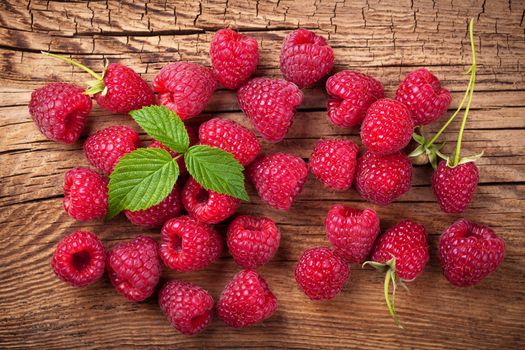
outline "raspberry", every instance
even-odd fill
[[[203,111],[216,88],[217,84],[210,69],[195,63],[185,62],[177,62],[164,66],[154,79],[152,83],[154,91],[158,93],[158,97],[160,104],[177,113],[182,120],[185,120],[197,116]]]
[[[414,127],[409,111],[404,105],[397,101],[388,99],[382,99],[372,104],[367,112],[361,128],[361,135],[362,143],[369,151],[379,155],[383,155],[392,154],[403,149],[411,140]]]
[[[130,128],[125,126],[114,126],[103,129],[88,137],[84,144],[84,151],[87,158],[90,163],[105,174],[110,175],[120,158],[126,154],[135,150],[140,145],[139,134]]]
[[[132,110],[155,104],[155,96],[152,90],[144,79],[132,69],[122,64],[108,64],[101,76],[81,63],[70,58],[55,54],[43,52],[45,55],[62,60],[83,70],[96,79],[88,82],[90,86],[84,93],[88,95],[93,95],[100,106],[114,113],[127,113]]]
[[[446,161],[441,161],[439,164],[432,177],[432,189],[442,210],[447,213],[461,213],[467,208],[471,201],[475,190],[479,181],[479,170],[473,161],[458,165],[453,168],[447,166]]]
[[[382,205],[387,205],[410,190],[412,179],[412,167],[409,158],[404,154],[400,152],[385,156],[380,156],[366,151],[358,160],[357,164],[355,185],[358,192],[363,198],[372,203]]]
[[[71,144],[77,141],[85,127],[87,116],[91,110],[92,106],[91,98],[83,93],[83,89],[73,84],[61,83],[50,83],[32,92],[28,108],[31,116],[41,133],[51,140]]]
[[[334,56],[333,51],[324,38],[306,29],[299,28],[293,31],[286,36],[283,42],[280,55],[280,68],[286,80],[293,82],[300,88],[312,85],[330,72],[334,64]]]
[[[437,120],[447,111],[452,99],[450,92],[446,89],[442,88],[439,79],[426,69],[422,68],[409,73],[401,83],[396,92],[396,99],[407,106],[411,113],[415,125],[425,125]]]
[[[363,263],[366,258],[369,254],[380,231],[379,223],[379,219],[375,211],[371,209],[360,210],[339,204],[331,206],[324,222],[327,238],[334,247],[337,254],[352,263]]]
[[[311,300],[324,300],[333,299],[342,289],[348,279],[350,274],[350,270],[347,264],[343,259],[328,248],[324,247],[315,247],[307,250],[303,253],[295,267],[295,278],[298,285]]]
[[[165,264],[171,269],[183,272],[201,269],[205,267],[219,258],[222,251],[222,240],[219,234],[210,226],[200,222],[188,216],[182,216],[170,220],[165,223],[162,229],[161,234],[160,255]]]
[[[205,189],[191,177],[185,183],[182,193],[182,202],[185,208],[192,217],[204,223],[211,224],[219,223],[234,214],[240,204],[240,200],[233,197]]]
[[[227,244],[230,252],[237,264],[246,269],[255,269],[269,262],[275,254],[279,246],[280,240],[280,232],[273,220],[265,217],[259,217],[243,215],[234,219],[228,227],[227,236]]]
[[[305,162],[300,158],[294,155],[282,153],[276,153],[260,157],[251,164],[247,171],[247,176],[254,185],[261,199],[276,209],[288,210],[302,190],[308,174],[308,168]]]
[[[377,80],[370,76],[354,71],[342,71],[330,77],[326,83],[326,89],[329,96],[327,106],[328,118],[334,125],[345,128],[350,128],[361,123],[365,117],[366,112],[372,103],[379,99],[384,98],[384,90],[382,84]]]
[[[351,186],[353,181],[357,159],[358,148],[351,140],[333,139],[331,140],[320,140],[316,145],[310,157],[309,168],[313,175],[317,177],[326,187],[340,191],[348,190]]]
[[[91,284],[98,280],[103,275],[106,255],[105,250],[100,240],[92,233],[84,231],[77,231],[65,237],[57,246],[53,254],[51,265],[56,275],[62,280],[76,287],[83,287]]]
[[[194,335],[204,330],[212,320],[212,310],[214,303],[213,299],[208,292],[195,284],[177,281],[170,281],[164,285],[159,294],[159,304],[162,311],[166,316],[173,327],[183,334],[190,335]]]
[[[121,64],[109,64],[105,70],[103,78],[103,83],[107,92],[98,93],[93,96],[100,106],[114,113],[119,113],[126,114],[131,111],[155,104],[155,96],[151,88],[145,80],[137,73],[133,69]]]
[[[64,195],[63,206],[68,215],[77,220],[82,221],[87,221],[102,218],[106,215],[108,204],[108,183],[107,179],[90,169],[78,167],[70,170],[65,174],[63,187]]]
[[[382,235],[378,239],[373,249],[371,257],[373,261],[369,261],[364,264],[369,264],[380,271],[385,272],[384,294],[387,307],[396,324],[399,325],[394,306],[395,289],[402,285],[402,281],[411,281],[417,278],[423,271],[429,259],[429,250],[425,228],[421,225],[409,220],[405,220],[390,228]],[[393,284],[394,290],[391,297],[389,295],[389,287],[391,282]]]
[[[129,221],[136,225],[137,225],[149,228],[158,227],[162,226],[167,220],[179,216],[181,211],[181,205],[179,191],[176,185],[175,185],[171,193],[163,200],[158,204],[144,210],[134,211],[125,210],[124,212]]]
[[[269,288],[265,280],[254,270],[243,270],[235,275],[223,290],[217,305],[217,311],[220,318],[228,325],[232,327],[239,328],[246,327],[263,321],[267,319],[274,313],[278,306],[276,298]]]
[[[173,157],[177,157],[179,154],[164,145],[157,140],[153,139],[147,148],[158,148],[163,149],[169,152]],[[197,139],[195,133],[193,129],[186,124],[185,127],[189,137],[189,147],[197,143]],[[187,174],[187,169],[185,165],[184,158],[180,156],[177,161],[179,168],[180,175],[184,175]]]
[[[233,154],[236,159],[244,166],[252,162],[260,152],[261,146],[254,133],[236,122],[230,120],[219,118],[214,118],[200,125],[199,132],[199,137],[200,143],[222,149]]]
[[[150,237],[139,235],[133,241],[118,244],[109,251],[106,264],[109,277],[111,282],[118,292],[129,300],[135,302],[145,300],[153,294],[155,288],[159,281],[162,268],[158,254],[158,247],[156,241]]]
[[[429,250],[425,228],[421,225],[410,220],[405,220],[387,230],[384,234],[380,236],[372,252],[371,258],[374,262],[385,263],[395,257],[395,272],[398,277],[404,280],[409,281],[413,280],[419,276],[423,271],[429,259]]]
[[[500,266],[503,261],[505,253],[505,244],[504,240],[497,236],[492,229],[487,226],[474,223],[464,219],[460,219],[445,230],[440,239],[439,244],[439,256],[442,270],[444,275],[450,283],[458,287],[465,287],[477,284]]]
[[[231,89],[236,89],[243,85],[255,71],[259,60],[258,44],[254,38],[238,33],[230,29],[221,29],[214,34],[210,47],[210,55],[215,79],[226,88]]]
[[[302,102],[303,98],[303,94],[296,85],[281,79],[261,78],[254,78],[238,90],[237,96],[240,107],[254,126],[264,139],[271,142],[279,142],[284,138],[292,124],[296,109]]]

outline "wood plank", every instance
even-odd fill
[[[429,188],[417,187],[389,206],[383,207],[366,203],[353,191],[346,193],[339,193],[320,191],[320,186],[307,186],[294,205],[289,211],[274,210],[253,195],[251,202],[242,204],[239,209],[239,214],[265,215],[271,218],[282,227],[283,235],[282,247],[276,260],[285,261],[295,260],[297,256],[309,246],[326,244],[324,237],[323,221],[328,210],[332,204],[342,203],[359,208],[371,207],[377,211],[381,219],[382,228],[386,229],[404,218],[410,218],[425,224],[429,235],[436,241],[441,232],[456,219],[463,216],[475,221],[482,222],[495,228],[509,243],[509,258],[518,262],[525,261],[525,256],[519,252],[525,251],[521,245],[513,246],[511,242],[520,242],[522,230],[523,212],[525,208],[525,185],[482,185],[476,191],[475,200],[464,215],[450,215],[442,213],[433,199]],[[77,229],[91,229],[107,242],[113,242],[132,238],[136,235],[145,232],[158,237],[159,229],[146,230],[132,225],[122,216],[109,222],[75,222],[62,210],[62,198],[49,197],[10,205],[3,208],[0,223],[10,235],[1,241],[7,250],[10,237],[35,242],[30,244],[53,246],[64,233]],[[225,232],[229,220],[218,226],[219,232]],[[525,270],[525,265],[520,263],[515,269]],[[19,260],[17,267],[22,268],[25,260]],[[40,232],[38,236],[28,235],[28,232]],[[21,222],[16,218],[28,218]],[[10,267],[10,262],[5,263]]]
[[[517,279],[524,275],[507,264],[476,288],[466,289],[453,289],[431,266],[422,277],[410,285],[410,293],[398,292],[398,312],[406,330],[400,330],[392,326],[382,299],[382,276],[377,272],[353,267],[351,278],[345,289],[335,300],[328,303],[309,303],[297,288],[291,285],[293,263],[272,262],[260,270],[276,293],[281,305],[275,315],[263,324],[240,331],[227,327],[217,320],[199,337],[184,337],[175,333],[159,311],[155,298],[141,304],[132,304],[117,295],[106,279],[82,290],[67,287],[55,278],[50,271],[43,247],[33,246],[32,255],[39,259],[31,267],[38,275],[38,285],[26,274],[23,279],[11,275],[9,279],[15,281],[17,287],[8,289],[2,305],[15,308],[20,302],[19,287],[31,292],[24,300],[24,312],[11,312],[0,331],[0,338],[8,339],[23,338],[29,345],[43,347],[66,347],[71,344],[68,339],[75,338],[78,346],[85,348],[103,347],[108,348],[133,346],[142,347],[159,347],[178,346],[186,348],[215,347],[293,347],[302,348],[317,347],[346,348],[366,344],[386,349],[402,347],[447,348],[469,348],[481,343],[488,348],[499,347],[519,347],[523,327],[516,320],[522,316],[520,284]],[[226,261],[221,261],[198,273],[184,274],[166,274],[166,278],[180,278],[197,283],[208,289],[216,299],[223,285],[238,269]],[[491,299],[490,308],[479,308],[487,299]],[[494,285],[504,287],[508,292],[503,295]],[[5,342],[4,347],[17,347],[16,343]],[[506,331],[502,334],[493,324],[504,327]],[[513,274],[516,279],[506,279],[501,276]],[[431,320],[428,315],[429,305],[433,306]],[[459,311],[462,317],[449,317]],[[384,343],[384,336],[391,340]]]
[[[2,19],[4,24],[0,30],[0,40],[4,43],[2,53],[5,58],[0,77],[14,81],[32,82],[45,81],[48,70],[31,68],[52,64],[54,74],[71,72],[70,66],[43,62],[38,51],[49,50],[82,55],[82,60],[94,68],[102,69],[104,58],[121,61],[134,67],[140,72],[156,71],[167,62],[175,60],[190,60],[209,65],[207,52],[213,31],[226,25],[245,30],[259,40],[261,48],[261,62],[259,74],[278,75],[278,53],[283,38],[289,30],[300,26],[315,29],[329,37],[337,58],[336,69],[356,67],[385,76],[384,72],[376,72],[378,67],[393,68],[396,74],[396,82],[414,66],[432,65],[443,80],[465,80],[461,73],[470,60],[465,18],[476,9],[480,10],[476,29],[481,42],[478,60],[479,88],[488,88],[490,82],[497,81],[500,85],[512,89],[524,89],[524,81],[520,71],[519,53],[525,48],[523,31],[518,29],[522,22],[523,4],[508,7],[499,2],[489,6],[479,0],[472,4],[440,3],[438,7],[411,1],[402,6],[393,0],[388,13],[380,11],[389,4],[369,0],[360,4],[348,4],[331,1],[311,7],[312,14],[290,1],[258,6],[244,2],[213,1],[199,6],[197,1],[185,1],[179,6],[172,8],[164,3],[143,6],[124,4],[119,2],[67,4],[53,1],[31,2],[26,6],[15,1],[7,1],[3,6],[13,14]],[[321,14],[331,14],[328,19]]]
[[[193,349],[210,348],[341,348],[510,349],[525,348],[525,241],[523,234],[525,203],[525,77],[522,60],[525,56],[524,1],[391,0],[323,1],[290,0],[250,1],[243,0],[119,1],[5,0],[0,4],[0,349],[56,348],[70,349],[175,348]],[[242,330],[230,329],[216,318],[205,332],[195,337],[181,336],[164,320],[155,297],[137,304],[127,302],[114,291],[106,277],[84,290],[68,287],[54,276],[49,264],[54,246],[66,233],[83,228],[97,233],[107,247],[144,233],[159,238],[159,230],[145,230],[130,224],[122,215],[107,223],[100,221],[81,223],[68,217],[61,206],[63,173],[76,165],[88,166],[80,145],[87,135],[110,125],[128,125],[140,130],[127,115],[111,115],[95,106],[81,142],[68,146],[49,141],[37,131],[26,110],[32,90],[50,81],[68,81],[80,84],[89,77],[66,64],[41,56],[40,49],[66,54],[100,71],[105,59],[130,65],[150,81],[167,62],[187,60],[209,65],[208,50],[214,31],[229,26],[254,37],[259,41],[261,59],[256,75],[279,77],[279,50],[285,34],[298,27],[310,28],[328,38],[336,57],[334,72],[353,68],[375,76],[383,82],[387,96],[392,97],[400,80],[414,68],[429,67],[453,93],[449,116],[461,99],[468,79],[464,72],[471,60],[466,18],[476,18],[478,76],[471,113],[465,133],[464,148],[466,155],[485,150],[485,156],[478,162],[482,178],[471,206],[463,215],[448,215],[439,211],[429,185],[432,172],[430,166],[415,166],[412,190],[385,208],[365,203],[353,189],[344,193],[328,191],[310,175],[302,193],[288,212],[271,209],[258,198],[251,184],[248,188],[252,202],[242,204],[238,214],[266,215],[274,219],[282,230],[282,244],[274,260],[259,270],[277,296],[280,306],[275,315],[262,324]],[[405,330],[395,328],[384,306],[381,274],[352,264],[352,277],[342,293],[333,302],[309,302],[293,281],[293,265],[302,252],[309,247],[328,244],[323,227],[324,216],[334,202],[361,208],[372,207],[380,214],[382,231],[406,217],[426,225],[432,256],[424,274],[410,285],[410,293],[399,291],[396,305]],[[476,287],[465,289],[453,288],[441,275],[436,250],[440,233],[460,216],[492,226],[507,242],[507,255],[501,268]],[[328,137],[347,137],[359,143],[359,130],[334,128],[326,120],[326,95],[323,81],[304,91],[305,97],[286,140],[278,144],[264,143],[264,152],[291,152],[307,160],[317,139]],[[240,269],[225,251],[220,260],[202,271],[184,274],[164,271],[162,280],[177,279],[192,281],[209,290],[216,300],[228,279]],[[189,121],[192,126],[216,116],[232,119],[251,127],[237,105],[235,92],[218,89],[202,116]],[[459,124],[459,119],[442,136],[450,153]],[[231,219],[216,226],[223,235]],[[425,128],[426,134],[436,131],[438,123]],[[142,132],[143,146],[150,139]]]
[[[0,130],[9,130],[10,138],[0,140],[3,152],[0,158],[6,166],[0,169],[5,184],[0,191],[0,206],[27,200],[31,198],[43,198],[62,195],[61,185],[64,172],[76,166],[89,166],[83,154],[81,144],[63,145],[48,140],[38,132],[29,118],[26,107],[17,107],[0,108],[0,116],[5,116],[5,124],[0,126]],[[485,155],[478,163],[481,173],[481,183],[508,182],[525,182],[525,142],[521,137],[524,120],[520,115],[523,108],[506,108],[502,113],[512,116],[504,122],[510,122],[512,126],[505,129],[494,129],[500,122],[490,110],[483,110],[483,113],[471,112],[476,119],[472,119],[473,129],[469,128],[465,131],[464,150],[465,154],[474,154],[484,151]],[[323,137],[349,137],[360,145],[359,137],[355,130],[344,130],[330,126],[325,119],[326,112],[299,112],[290,133],[290,137],[277,144],[263,143],[263,152],[292,152],[307,160],[316,142]],[[127,125],[139,130],[128,116],[115,117],[96,110],[87,129],[88,134],[107,126],[118,124]],[[421,166],[415,168],[413,185],[430,185],[431,168]],[[445,151],[452,152],[459,121],[443,134],[442,141],[449,141]],[[233,119],[251,127],[242,113],[226,113],[221,116]],[[14,122],[22,114],[26,115],[24,123]],[[142,133],[143,144],[147,145],[149,139]],[[43,174],[35,178],[33,171]],[[20,157],[25,157],[24,163],[19,161]],[[320,193],[324,192],[321,187],[317,187]],[[309,183],[316,182],[313,178]]]

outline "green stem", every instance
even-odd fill
[[[384,295],[386,304],[389,311],[389,312],[393,318],[396,325],[402,328],[398,319],[396,315],[394,306],[395,288],[395,284],[394,287],[394,291],[392,299],[392,303],[390,300],[389,287],[391,280],[394,284],[395,282],[395,272],[390,269],[388,269],[386,273],[384,285]]]
[[[51,53],[42,51],[41,53],[48,56],[59,59],[63,61],[73,65],[85,71],[98,80],[103,80],[103,77],[89,68],[77,61],[63,56]]]
[[[476,55],[475,51],[473,29],[474,25],[474,21],[472,18],[469,25],[469,31],[471,47],[472,55],[472,65],[471,74],[472,86],[469,94],[469,98],[467,104],[460,129],[458,137],[454,160],[451,166],[454,167],[459,163],[460,159],[461,145],[462,139],[472,100],[474,90],[476,74]]]
[[[462,100],[458,107],[454,113],[447,121],[443,126],[429,142],[428,141],[427,147],[432,145],[439,137],[442,133],[450,124],[455,118],[458,114],[462,108],[469,95],[470,90],[472,85],[472,74],[471,76],[468,85]]]

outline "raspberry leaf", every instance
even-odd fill
[[[189,148],[189,138],[184,124],[178,115],[164,106],[149,106],[141,109],[132,111],[129,113],[133,118],[149,135],[174,151],[179,153],[183,153]]]
[[[125,155],[121,158],[110,176],[109,187],[109,203],[107,219],[111,219],[123,210],[126,209],[133,211],[146,209],[159,203],[171,193],[179,175],[179,170],[177,162],[168,152],[162,149],[150,148],[141,148]]]
[[[197,145],[189,148],[184,155],[185,164],[192,177],[202,186],[206,189],[219,193],[229,195],[247,201],[249,198],[244,186],[244,181],[243,166],[236,160],[232,154],[221,149],[204,145]]]

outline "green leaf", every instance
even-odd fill
[[[174,151],[179,153],[183,153],[189,148],[189,138],[184,124],[178,115],[164,106],[149,106],[141,109],[132,111],[129,113],[133,118],[149,135]]]
[[[461,158],[458,164],[458,165],[465,164],[469,162],[474,162],[478,160],[483,156],[484,152],[485,151],[483,151],[479,153],[471,156]]]
[[[232,154],[221,149],[204,145],[197,145],[189,148],[184,156],[186,167],[193,178],[206,189],[223,194],[225,194],[247,201],[249,198],[244,186],[244,181],[243,166],[234,158]]]
[[[416,133],[414,133],[413,132],[412,137],[418,144],[423,145],[424,145],[426,141],[425,137]]]
[[[432,149],[433,150],[427,150],[427,154],[429,159],[430,164],[432,165],[433,169],[436,169],[437,167],[437,155],[436,151]]]
[[[424,145],[419,145],[418,147],[411,152],[408,156],[409,157],[413,157],[413,158],[417,157],[425,152],[425,149]]]
[[[109,205],[107,219],[111,219],[124,209],[128,209],[134,211],[146,209],[159,203],[171,192],[179,175],[179,170],[177,162],[168,152],[162,149],[150,148],[141,148],[127,154],[121,158],[110,176],[109,187]]]

